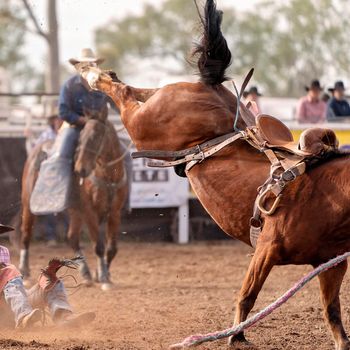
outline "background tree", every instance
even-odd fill
[[[21,77],[28,69],[23,69],[25,65],[25,57],[22,50],[25,42],[25,18],[19,6],[10,5],[9,1],[0,2],[0,20],[1,24],[0,29],[0,67],[3,67],[10,72],[13,77]]]
[[[35,15],[27,0],[22,0],[23,5],[27,12],[29,20],[34,28],[34,32],[41,36],[45,41],[47,45],[48,49],[48,64],[47,69],[45,73],[45,86],[46,92],[58,92],[60,87],[60,74],[59,55],[58,32],[57,14],[56,7],[56,0],[47,0],[47,15],[48,27],[46,31],[43,29]]]
[[[299,96],[303,91],[303,86],[315,78],[325,80],[335,76],[339,77],[347,75],[350,67],[350,36],[346,33],[350,23],[350,8],[347,0],[302,0],[274,1],[270,0],[259,3],[254,10],[242,13],[236,13],[231,9],[224,9],[223,31],[229,43],[233,56],[233,64],[228,74],[242,75],[251,67],[255,67],[255,80],[264,90],[266,95],[281,96]],[[160,68],[171,73],[188,73],[192,71],[186,61],[198,19],[195,15],[195,7],[192,1],[184,0],[166,0],[160,7],[146,5],[141,15],[131,15],[123,19],[109,22],[95,32],[95,42],[99,53],[107,58],[106,65],[122,74],[128,74],[128,63],[136,58],[140,60],[155,60],[157,56],[162,56],[164,65]],[[133,66],[129,74],[136,73]]]
[[[9,71],[11,75],[16,78],[16,83],[21,86],[18,90],[22,91],[29,87],[30,88],[40,87],[41,92],[44,88],[47,92],[58,92],[60,85],[60,75],[57,18],[56,7],[56,0],[47,0],[47,9],[48,29],[45,31],[37,19],[27,0],[21,0],[13,1],[5,0],[0,3],[0,19],[1,23],[0,32],[0,65]],[[48,46],[48,59],[49,63],[46,68],[45,79],[42,73],[38,72],[29,65],[28,61],[23,52],[27,33],[35,33],[39,35],[44,39]]]

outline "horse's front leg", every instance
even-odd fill
[[[35,217],[30,211],[29,207],[29,203],[27,204],[23,204],[22,214],[21,233],[21,245],[20,254],[19,269],[24,279],[26,279],[30,276],[29,259],[29,248],[33,229],[35,221]]]
[[[273,254],[271,254],[271,244],[267,247],[258,245],[250,264],[242,286],[240,292],[237,304],[234,324],[237,325],[246,320],[249,313],[253,307],[257,297],[264,283],[272,268],[275,264],[275,260]],[[245,343],[250,346],[252,346],[246,340],[243,332],[235,336],[229,338],[229,345],[234,346],[239,344],[240,348]]]
[[[95,209],[89,205],[86,205],[85,210],[85,221],[88,227],[89,234],[90,238],[93,243],[94,250],[97,257],[97,261],[96,282],[102,283],[101,287],[104,291],[104,289],[109,289],[110,282],[108,273],[107,264],[105,258],[105,244],[104,233],[100,232],[99,227],[100,219]]]
[[[117,241],[119,235],[120,221],[120,212],[116,213],[114,213],[109,219],[107,223],[107,243],[106,258],[108,273],[110,277],[110,268],[111,264],[117,253],[118,252]]]
[[[80,209],[74,208],[76,209],[72,208],[68,210],[69,218],[69,227],[67,237],[68,235],[68,241],[75,255],[84,257],[81,262],[79,268],[80,273],[83,279],[83,283],[88,286],[92,285],[92,277],[87,263],[81,248],[80,245],[80,237],[82,226],[82,218],[80,213]]]
[[[341,309],[339,295],[341,285],[347,269],[347,260],[334,267],[324,272],[318,276],[320,281],[321,297],[323,304],[325,318],[329,325],[333,334],[336,347],[334,348],[337,350],[350,350],[350,342],[346,334],[342,323],[341,314]]]

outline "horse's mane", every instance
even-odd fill
[[[226,41],[221,31],[221,27],[223,12],[216,9],[216,0],[207,0],[204,9],[204,15],[200,13],[196,0],[194,0],[196,5],[203,29],[202,36],[200,42],[196,44],[192,53],[192,57],[198,57],[197,62],[201,82],[207,85],[217,85],[229,79],[225,76],[225,72],[231,63],[231,54]]]

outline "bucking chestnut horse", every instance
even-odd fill
[[[107,72],[92,68],[77,67],[92,87],[108,94],[120,109],[122,120],[138,150],[153,150],[178,151],[198,145],[204,142],[232,132],[237,103],[235,96],[221,84],[226,80],[225,71],[231,61],[231,55],[220,29],[222,13],[218,11],[214,0],[207,0],[201,21],[203,26],[203,37],[195,49],[201,81],[195,83],[177,83],[158,89],[137,89],[124,84]],[[334,154],[329,160],[314,167],[291,183],[284,191],[278,209],[274,215],[264,217],[264,225],[239,295],[234,323],[238,324],[247,318],[263,285],[273,266],[291,264],[308,264],[316,266],[338,255],[350,250],[350,161],[347,156]],[[243,140],[239,140],[187,171],[187,176],[198,198],[219,226],[229,235],[250,245],[249,224],[257,189],[268,177],[270,164],[265,156]],[[347,266],[347,261],[319,275],[321,294],[326,318],[333,334],[337,350],[350,349],[350,342],[342,325],[339,292]],[[242,346],[246,341],[243,333],[229,339],[230,346]],[[245,129],[244,121],[240,118],[238,127]]]
[[[89,119],[80,134],[78,146],[75,156],[74,171],[75,171],[72,204],[68,210],[69,218],[68,240],[75,254],[83,256],[80,246],[80,236],[83,223],[86,223],[97,257],[97,270],[96,281],[102,283],[102,289],[109,289],[111,285],[109,271],[110,265],[117,252],[117,241],[119,233],[121,213],[128,191],[127,181],[123,158],[124,151],[121,147],[117,133],[112,123],[106,119],[106,114],[100,112],[98,119]],[[20,270],[24,277],[29,277],[29,247],[32,234],[35,216],[30,211],[30,198],[36,180],[38,176],[40,162],[45,157],[44,150],[48,145],[44,143],[36,147],[26,161],[22,181],[22,212]],[[80,267],[81,274],[86,284],[91,284],[93,280],[85,258]],[[100,225],[106,221],[106,228],[105,232],[100,231]]]

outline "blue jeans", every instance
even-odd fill
[[[14,314],[16,326],[22,318],[32,312],[33,307],[31,298],[34,300],[34,293],[36,286],[27,291],[24,287],[22,277],[16,277],[8,282],[5,287],[4,290],[5,301],[10,307]],[[68,301],[63,283],[60,280],[50,291],[46,292],[41,291],[39,295],[39,301],[36,297],[35,304],[41,303],[40,305],[49,307],[52,318],[58,310],[66,310],[72,313],[72,309]]]

